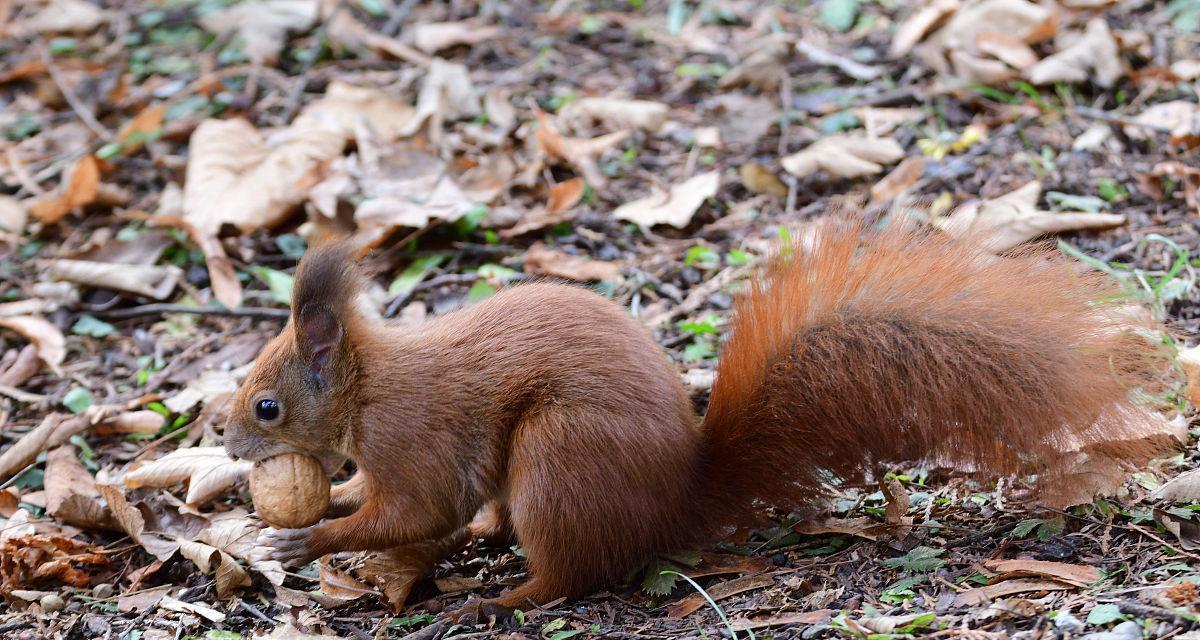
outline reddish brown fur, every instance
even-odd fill
[[[956,460],[989,475],[1026,471],[1053,472],[1057,447],[1140,436],[1145,415],[1128,403],[1125,372],[1143,369],[1133,349],[1090,303],[1108,292],[1097,277],[1073,274],[1065,261],[1038,254],[998,262],[965,245],[900,230],[866,234],[852,226],[822,227],[814,245],[774,262],[739,304],[705,422],[700,427],[675,369],[647,331],[621,307],[581,288],[546,284],[522,285],[413,329],[367,320],[348,301],[361,277],[346,267],[346,249],[314,248],[297,272],[294,320],[265,350],[239,395],[225,436],[229,453],[256,460],[289,449],[356,461],[360,474],[334,492],[331,515],[342,515],[280,542],[297,561],[340,550],[407,548],[392,553],[432,563],[428,549],[450,549],[481,508],[485,514],[469,531],[497,535],[511,529],[527,552],[530,580],[498,600],[509,607],[579,594],[623,575],[656,553],[711,541],[723,527],[751,515],[755,500],[808,508],[824,493],[820,469],[837,479],[856,478],[876,465],[923,459]],[[331,309],[345,338],[337,342],[327,390],[305,376],[314,367],[300,336],[323,336],[305,324],[313,309]],[[286,415],[273,427],[254,422],[253,401],[266,392],[278,396]],[[1119,453],[1138,458],[1148,453],[1132,445]]]

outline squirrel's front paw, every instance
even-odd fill
[[[296,567],[305,565],[314,559],[310,549],[309,542],[314,527],[308,527],[299,529],[282,529],[266,528],[259,535],[256,542],[256,549],[251,555],[251,559],[255,561],[268,561],[273,560],[281,562],[285,567]]]

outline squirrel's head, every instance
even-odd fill
[[[289,451],[314,455],[331,467],[348,457],[345,444],[356,419],[359,362],[352,335],[355,326],[354,303],[362,278],[354,264],[352,247],[341,243],[311,249],[301,262],[294,281],[292,318],[283,331],[266,345],[236,395],[224,430],[224,447],[231,457],[257,461]]]

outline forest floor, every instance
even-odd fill
[[[1181,384],[1161,402],[1164,421],[1186,437],[1180,453],[1129,476],[1112,497],[1058,512],[1035,506],[1021,481],[986,487],[926,469],[895,469],[891,502],[876,488],[846,488],[822,526],[774,513],[773,526],[704,552],[664,558],[620,585],[489,625],[453,625],[438,613],[495,594],[524,578],[520,547],[475,546],[441,563],[397,614],[387,607],[388,580],[359,555],[338,555],[293,573],[247,559],[257,530],[245,488],[246,463],[229,461],[219,447],[229,397],[264,343],[284,326],[295,265],[313,228],[350,225],[374,245],[372,303],[404,323],[444,314],[524,279],[549,277],[588,283],[631,308],[669,352],[703,410],[722,331],[737,287],[778,243],[801,235],[807,222],[836,211],[883,222],[907,216],[950,233],[984,232],[999,252],[1039,238],[1119,280],[1167,324],[1172,348],[1193,347],[1200,338],[1200,1],[971,0],[767,2],[744,0],[445,0],[0,0],[0,517],[0,638],[112,638],[479,637],[570,638],[760,637],[1200,638],[1200,496],[1194,415]]]

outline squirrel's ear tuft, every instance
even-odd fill
[[[342,240],[314,246],[306,253],[297,270],[294,283],[292,316],[299,354],[305,361],[315,382],[322,388],[329,388],[331,381],[331,370],[350,326],[356,298],[363,286],[363,279],[355,260],[355,248],[350,242]]]

